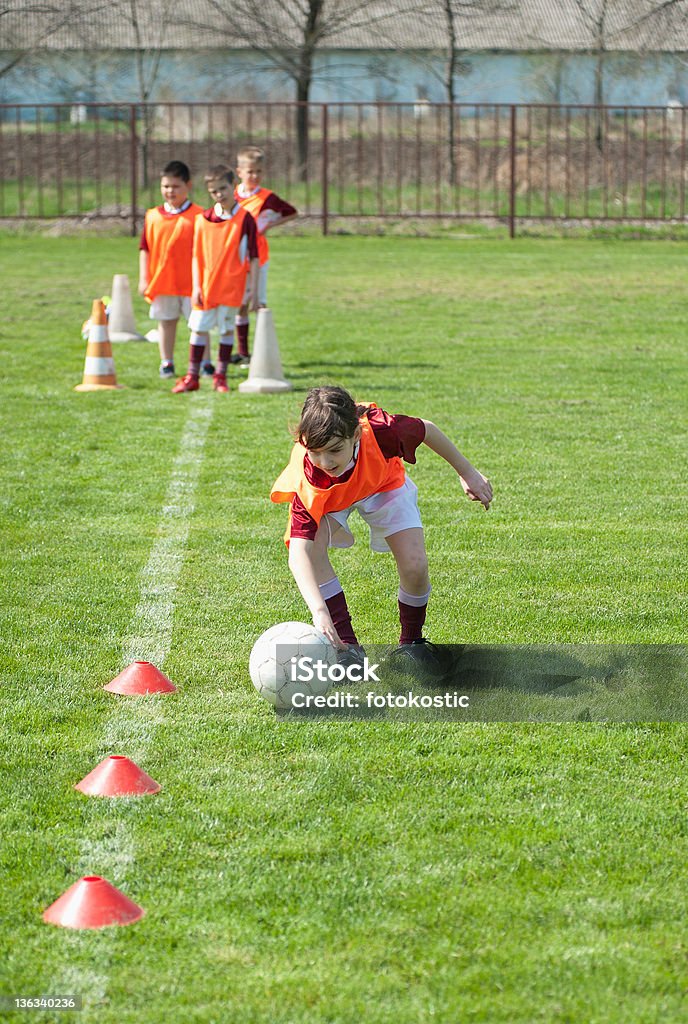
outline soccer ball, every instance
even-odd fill
[[[327,677],[327,668],[337,662],[337,652],[324,635],[309,624],[291,621],[274,625],[262,634],[253,646],[249,661],[249,671],[252,682],[261,696],[280,710],[293,709],[292,698],[295,694],[314,695],[325,695],[333,684]],[[299,664],[299,659],[304,659],[305,672]],[[311,676],[304,679],[296,676]]]

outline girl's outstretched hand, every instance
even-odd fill
[[[492,487],[488,479],[482,475],[479,471],[474,469],[472,472],[460,477],[461,482],[464,492],[470,500],[481,502],[486,510],[488,510],[493,497],[493,492]]]

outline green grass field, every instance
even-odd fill
[[[121,393],[77,394],[85,350],[79,327],[117,271],[136,279],[137,243],[127,238],[4,236],[2,359],[1,715],[0,866],[4,927],[0,941],[0,995],[82,995],[82,1024],[428,1024],[656,1024],[686,1020],[688,876],[685,724],[278,722],[250,685],[246,664],[253,640],[271,623],[307,615],[289,574],[281,538],[285,512],[267,501],[270,484],[289,456],[289,430],[309,385],[336,382],[388,409],[434,419],[493,481],[496,501],[488,515],[465,499],[449,468],[426,449],[415,467],[434,580],[428,635],[445,643],[681,643],[686,639],[685,544],[686,471],[685,252],[673,242],[275,237],[269,290],[291,395],[269,396],[170,395],[151,344],[113,345]],[[393,642],[396,634],[396,582],[391,559],[371,555],[359,530],[359,544],[336,560],[363,643]],[[141,923],[99,932],[59,930],[41,922],[41,912],[81,875],[102,874],[147,909]],[[71,787],[109,753],[130,755],[164,787],[157,796],[115,802],[84,798]],[[101,690],[138,648],[158,643],[177,695],[128,701]],[[165,635],[139,636],[167,601],[171,627]],[[154,550],[164,550],[159,579],[149,568]],[[38,1020],[70,1020],[69,1014],[39,1013]],[[184,331],[177,364],[186,362]]]

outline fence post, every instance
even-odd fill
[[[322,107],[322,182],[321,186],[322,194],[322,232],[324,237],[328,235],[328,226],[329,211],[328,206],[329,150],[328,127],[328,104],[324,103]]]
[[[515,105],[511,105],[510,112],[510,184],[509,207],[509,236],[512,240],[515,236],[515,217],[516,213],[515,209],[516,195],[516,146],[517,116],[517,109]]]
[[[130,108],[130,176],[131,198],[131,234],[134,238],[137,233],[137,137],[136,133],[137,121],[137,107],[133,103]]]

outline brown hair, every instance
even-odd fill
[[[223,164],[219,164],[210,167],[204,176],[204,180],[207,185],[214,181],[219,181],[226,180],[227,183],[231,185],[234,179],[234,174],[230,168]]]
[[[312,389],[308,392],[295,433],[296,439],[305,447],[311,450],[320,450],[335,438],[349,439],[353,436],[359,424],[359,417],[362,410],[346,390],[336,386],[320,386]]]
[[[243,161],[254,161],[262,164],[264,160],[264,152],[261,148],[251,145],[240,148],[237,154],[237,164]]]

